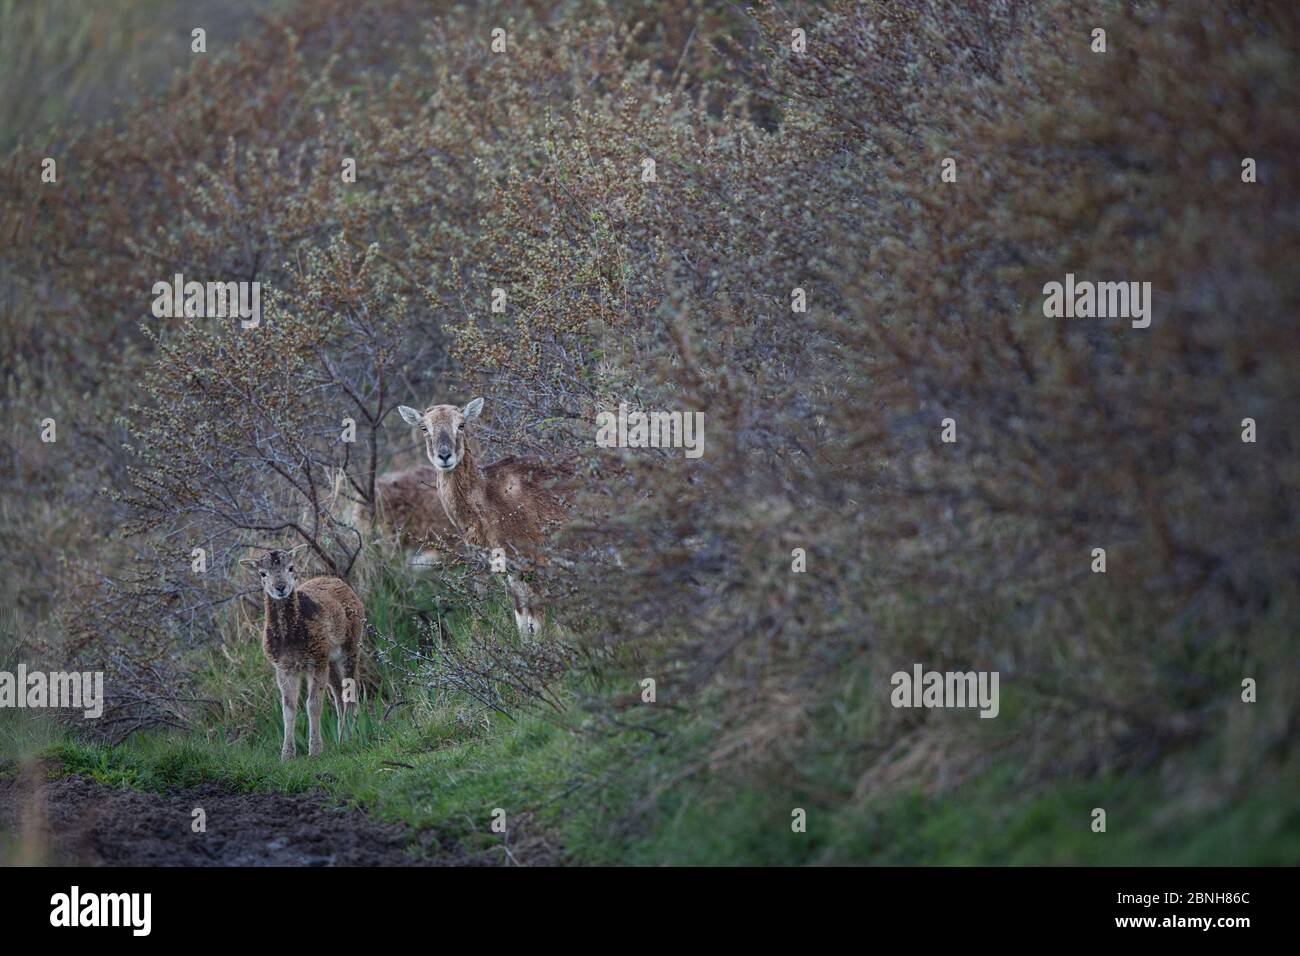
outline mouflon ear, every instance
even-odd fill
[[[256,559],[248,558],[244,558],[239,561],[239,564],[255,572],[259,570],[259,563]]]
[[[482,409],[484,403],[484,399],[480,397],[473,400],[466,405],[462,411],[462,414],[466,422],[472,421],[478,417]]]
[[[297,546],[287,552],[287,558],[291,560],[308,547],[308,545],[304,543]]]
[[[398,409],[399,413],[405,422],[411,425],[417,425],[420,423],[422,416],[417,410],[408,406],[402,405]]]

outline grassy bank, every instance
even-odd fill
[[[114,746],[76,740],[52,722],[10,712],[1,727],[7,754],[47,759],[51,772],[76,774],[103,784],[163,793],[215,782],[239,792],[320,793],[327,802],[362,808],[378,820],[411,828],[413,854],[430,856],[452,847],[458,858],[493,862],[667,865],[962,864],[1028,865],[1283,864],[1300,857],[1300,774],[1293,765],[1257,778],[1246,790],[1213,784],[1225,742],[1219,737],[1155,768],[1031,781],[1011,761],[992,759],[961,784],[928,794],[907,787],[867,786],[852,777],[851,742],[874,740],[864,675],[860,700],[848,699],[816,728],[827,744],[788,779],[761,766],[751,774],[711,774],[707,755],[717,733],[703,716],[662,709],[627,723],[654,727],[656,738],[639,729],[611,730],[586,718],[591,700],[607,700],[627,689],[575,670],[556,692],[564,711],[503,696],[497,711],[462,693],[429,690],[428,673],[409,661],[439,656],[414,609],[431,609],[447,641],[464,650],[485,623],[457,598],[470,586],[470,571],[412,578],[390,563],[370,570],[368,614],[378,636],[372,658],[374,688],[349,742],[334,743],[334,717],[326,706],[324,756],[307,760],[305,717],[298,715],[298,760],[279,760],[280,719],[270,673],[255,639],[256,622],[241,609],[218,651],[210,652],[201,689],[218,704],[188,732],[137,734]],[[995,752],[996,737],[1032,733],[1033,705],[1008,692],[1000,720],[971,723],[981,752]],[[503,640],[515,640],[506,605],[487,617]],[[1091,812],[1097,806],[1107,810],[1107,832],[1093,833]],[[791,830],[792,811],[806,811],[806,833]],[[493,812],[505,810],[507,833],[492,832]]]
[[[1012,769],[1004,766],[943,796],[900,794],[860,807],[820,803],[775,785],[711,786],[707,776],[670,788],[629,824],[635,789],[612,757],[541,718],[527,717],[513,724],[502,719],[475,736],[444,723],[418,727],[403,721],[367,744],[330,748],[319,760],[280,763],[273,738],[225,744],[190,735],[145,736],[113,748],[62,741],[43,749],[65,771],[109,785],[161,791],[216,781],[244,791],[321,792],[341,804],[361,807],[383,822],[400,822],[489,861],[506,862],[502,846],[546,847],[542,862],[655,865],[793,865],[826,864],[942,865],[1288,865],[1300,856],[1300,774],[1293,768],[1240,795],[1224,795],[1209,806],[1183,799],[1154,771],[1093,779],[1064,779],[1025,793],[1016,786]],[[1108,831],[1098,835],[1089,828],[1091,808],[1100,804],[1108,811]],[[504,839],[490,830],[492,809],[505,808],[510,826]],[[789,812],[794,805],[808,810],[808,832],[792,833]],[[575,794],[575,788],[599,778],[606,785]]]

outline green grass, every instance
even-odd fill
[[[561,827],[567,806],[553,797],[570,791],[601,757],[591,738],[570,728],[555,711],[541,705],[507,706],[508,715],[493,711],[458,693],[434,697],[400,661],[422,638],[411,612],[417,609],[442,622],[451,641],[463,642],[472,630],[491,626],[500,640],[514,640],[515,625],[507,602],[491,600],[470,610],[462,599],[468,572],[447,571],[410,580],[397,564],[380,567],[366,589],[368,621],[379,631],[386,655],[373,654],[380,688],[362,704],[349,741],[337,743],[334,710],[327,702],[322,716],[323,756],[308,759],[305,709],[301,701],[296,729],[297,759],[280,760],[281,718],[270,669],[255,641],[245,639],[205,653],[200,695],[220,702],[189,731],[137,734],[114,746],[76,740],[48,722],[6,721],[0,725],[0,739],[7,753],[45,756],[64,773],[83,776],[105,785],[161,792],[216,782],[238,792],[320,792],[338,804],[362,807],[380,821],[403,824],[417,831],[433,830],[471,856],[489,851],[502,840],[490,830],[494,808],[505,809],[508,821],[524,820],[524,832]],[[563,693],[590,691],[589,681],[575,675]],[[602,737],[602,745],[616,744],[617,738]]]
[[[341,748],[330,742],[321,758],[280,761],[277,741],[261,735],[232,743],[199,739],[192,735],[146,735],[111,748],[64,741],[47,751],[65,770],[108,785],[160,791],[218,781],[236,791],[323,792],[341,804],[363,807],[378,820],[444,832],[469,851],[485,850],[500,839],[489,831],[493,808],[504,807],[509,818],[537,808],[551,789],[560,785],[572,761],[572,738],[554,724],[534,716],[512,724],[503,718],[486,732],[470,733],[444,720],[420,727],[404,720],[391,730],[382,728]]]
[[[660,808],[656,825],[610,862],[681,865],[739,864],[760,865],[861,864],[910,866],[915,865],[1294,865],[1300,857],[1300,776],[1294,772],[1271,779],[1240,798],[1201,808],[1164,786],[1154,773],[1055,782],[1027,794],[1018,790],[1005,766],[941,798],[929,799],[917,794],[896,795],[864,807],[824,806],[790,795],[785,798],[771,785],[717,789],[698,786],[671,795]],[[1098,805],[1107,809],[1107,833],[1091,832],[1091,810]],[[807,832],[792,832],[790,810],[797,806],[807,810]]]
[[[109,785],[159,791],[217,781],[239,791],[323,792],[339,803],[362,807],[378,819],[436,832],[471,853],[488,853],[501,839],[489,829],[493,808],[503,807],[512,821],[527,813],[527,826],[561,848],[563,861],[598,864],[673,865],[794,865],[827,864],[935,865],[1285,865],[1300,859],[1300,774],[1291,771],[1263,781],[1246,794],[1201,806],[1152,772],[1055,781],[1023,793],[1011,767],[996,767],[940,799],[905,793],[859,806],[850,801],[818,802],[771,779],[737,784],[705,774],[669,788],[641,816],[626,816],[644,787],[680,769],[672,754],[652,754],[638,767],[623,763],[622,740],[584,737],[535,712],[513,721],[495,715],[485,727],[469,729],[443,714],[420,720],[375,721],[368,732],[341,748],[328,742],[323,758],[279,761],[278,728],[232,742],[178,734],[141,735],[113,748],[63,741],[44,749],[64,769]],[[1091,809],[1099,805],[1107,810],[1107,833],[1091,832]],[[790,811],[797,806],[807,810],[807,832],[792,832]],[[1188,794],[1204,795],[1203,785],[1190,785]]]
[[[1143,772],[1048,780],[1027,788],[1017,766],[993,763],[962,786],[938,798],[905,791],[866,800],[852,798],[855,762],[843,747],[827,746],[794,774],[682,772],[714,742],[706,705],[693,716],[651,714],[667,737],[652,746],[643,732],[594,733],[577,702],[628,689],[578,674],[564,681],[565,716],[538,704],[508,707],[512,719],[456,694],[433,695],[397,662],[420,641],[414,610],[442,620],[450,640],[461,643],[487,622],[501,640],[514,640],[513,620],[504,601],[471,607],[462,599],[470,582],[454,570],[411,579],[397,563],[372,569],[366,587],[368,615],[391,651],[378,662],[379,690],[364,704],[352,739],[336,744],[332,709],[325,707],[323,757],[306,759],[306,719],[299,711],[297,760],[280,761],[280,711],[268,667],[255,641],[244,639],[206,657],[202,694],[221,702],[189,732],[139,734],[114,747],[75,740],[51,720],[0,714],[0,752],[18,756],[42,753],[56,768],[112,786],[161,792],[215,782],[242,792],[314,792],[437,839],[413,839],[413,846],[456,847],[457,858],[500,860],[501,836],[490,831],[494,808],[506,810],[511,847],[537,837],[546,862],[655,865],[808,865],[812,864],[1007,865],[1287,864],[1300,860],[1300,775],[1292,764],[1267,771],[1247,792],[1232,794],[1212,784],[1221,755],[1216,739]],[[824,741],[873,739],[865,704],[872,684],[861,678],[819,719]],[[1030,709],[1011,692],[1004,697],[999,733],[1012,732]],[[1107,810],[1107,833],[1091,832],[1091,810],[1099,805]],[[807,832],[793,833],[790,814],[797,807],[807,811]],[[0,764],[0,775],[16,772],[14,760]]]

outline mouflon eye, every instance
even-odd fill
[[[291,566],[287,569],[291,572],[293,572],[295,567]]]

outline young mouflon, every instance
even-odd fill
[[[258,573],[264,593],[263,652],[274,667],[281,698],[284,730],[281,758],[288,759],[295,755],[294,731],[301,680],[306,675],[308,689],[309,755],[316,756],[322,752],[320,724],[324,690],[328,686],[338,718],[338,740],[342,742],[349,702],[355,711],[358,654],[364,626],[364,606],[350,587],[339,578],[324,575],[297,584],[293,558],[307,546],[302,545],[290,551],[270,550],[255,559],[244,559],[243,564]]]
[[[398,412],[408,424],[419,426],[434,473],[437,496],[452,526],[466,545],[541,562],[546,531],[566,518],[566,507],[560,496],[548,487],[553,480],[566,476],[566,469],[510,456],[482,467],[466,437],[467,425],[479,416],[485,400],[477,397],[462,409],[452,405],[436,405],[423,412],[401,405]],[[508,573],[505,581],[513,602],[517,626],[522,636],[537,634],[542,624],[542,612],[525,580]]]

